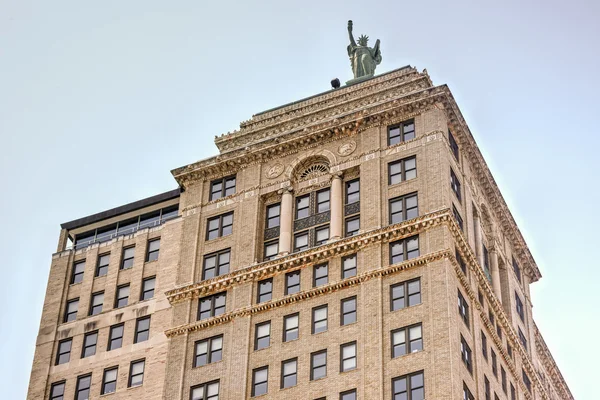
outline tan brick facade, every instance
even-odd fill
[[[529,285],[541,276],[447,87],[433,85],[427,74],[409,66],[365,81],[262,113],[241,124],[240,130],[215,139],[221,155],[171,171],[183,191],[175,198],[143,204],[62,229],[58,252],[53,257],[27,399],[51,399],[52,385],[64,382],[64,399],[76,397],[78,377],[92,373],[88,398],[99,398],[104,387],[103,370],[119,366],[115,392],[101,397],[124,399],[192,399],[191,388],[218,382],[218,397],[210,397],[206,385],[203,399],[237,400],[253,397],[253,371],[268,366],[265,399],[341,399],[340,394],[355,389],[357,399],[392,399],[394,379],[421,372],[425,399],[462,399],[465,386],[478,399],[486,399],[486,379],[489,383],[489,398],[511,399],[511,386],[517,399],[573,399],[532,318]],[[117,233],[109,240],[97,240],[79,249],[67,248],[67,238],[73,240],[93,229],[98,238],[105,227],[179,203],[178,216],[125,236]],[[392,330],[417,326],[421,328],[422,346],[415,342],[416,351],[393,357]],[[222,336],[221,360],[194,367],[196,342]],[[392,311],[392,286],[419,280],[419,302]],[[397,223],[391,223],[390,200],[416,192],[419,210]],[[228,271],[203,281],[204,259],[229,248]],[[199,319],[200,299],[225,292],[225,308],[214,316]],[[207,240],[210,219],[233,213],[231,234]],[[212,182],[235,175],[235,193],[211,201]],[[326,377],[311,380],[311,354],[326,350]],[[150,339],[133,344],[137,318],[151,316]],[[356,343],[356,368],[342,372],[342,344]],[[313,334],[313,308],[327,305],[327,330]],[[298,313],[298,339],[284,342],[284,317]],[[256,325],[270,321],[269,346],[255,351]],[[404,246],[404,256],[392,262],[392,245],[408,238],[418,238],[418,252]],[[130,362],[145,359],[143,383],[130,388]],[[99,331],[95,354],[81,359],[84,333]],[[108,351],[110,327],[124,322],[122,348]],[[297,359],[295,384],[283,389],[283,361]],[[342,300],[356,299],[356,322],[342,325]],[[70,361],[55,366],[60,340],[72,338]],[[88,316],[91,294],[104,290],[104,305],[100,315]],[[113,307],[118,286],[130,283],[129,305],[117,309]],[[390,163],[415,158],[416,174],[408,162],[400,168],[401,182],[390,182]],[[286,295],[286,273],[300,270],[300,290]],[[266,206],[281,203],[276,228],[266,228]],[[259,281],[272,278],[271,300],[258,303]],[[111,252],[107,276],[94,277],[98,256]],[[156,276],[154,297],[140,301],[143,279]],[[80,298],[76,321],[63,322],[68,300]],[[310,218],[296,218],[299,197],[310,195]],[[146,262],[149,239],[160,238],[159,260]],[[389,144],[390,127],[407,121],[406,136]],[[123,249],[135,244],[133,267],[121,270]],[[345,215],[360,216],[360,231],[348,237]],[[356,274],[343,277],[343,258],[356,254]],[[86,260],[82,282],[70,284],[75,261]],[[314,267],[327,263],[327,282],[315,287]],[[360,202],[347,201],[348,184],[360,180]],[[342,237],[314,243],[319,228],[342,233]],[[310,231],[308,249],[296,251],[294,236]],[[471,349],[471,373],[461,357],[461,336]],[[265,261],[264,243],[278,243],[279,255]],[[457,306],[459,291],[468,306],[468,324],[462,319]],[[327,205],[319,205],[316,192],[330,188]],[[451,174],[458,180],[460,198],[452,191]],[[411,399],[422,399],[416,378]],[[223,218],[216,232],[228,232]],[[462,220],[462,231],[454,215],[454,208]],[[452,137],[458,145],[458,159],[454,153]],[[486,339],[486,359],[483,352],[482,333]],[[527,389],[524,375],[532,382]]]

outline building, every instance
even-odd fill
[[[235,132],[215,138],[220,155],[172,170],[179,189],[64,224],[53,259],[27,399],[126,399],[293,399],[573,399],[533,319],[529,285],[540,279],[540,273],[447,86],[434,86],[426,71],[405,67],[254,115]]]

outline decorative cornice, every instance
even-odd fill
[[[561,399],[574,399],[574,398],[552,355],[545,342],[536,324],[534,322],[534,329],[535,343],[538,357],[541,361],[545,369],[550,376],[554,388],[559,392]]]

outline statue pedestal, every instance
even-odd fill
[[[373,74],[369,74],[371,75],[367,75],[352,79],[348,81],[346,81],[346,85],[351,85],[362,82],[371,78],[375,75]]]

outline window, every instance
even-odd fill
[[[465,275],[467,274],[467,268],[466,264],[463,259],[458,250],[458,248],[455,248],[455,256],[459,265],[459,266]]]
[[[461,231],[464,231],[463,222],[463,220],[460,214],[455,206],[453,204],[453,215]]]
[[[487,248],[485,244],[482,244],[483,251],[483,255],[484,269],[488,278],[489,279],[491,283],[490,267],[489,258],[489,253]]]
[[[308,232],[303,232],[305,233],[295,234],[294,237],[294,250],[295,252],[302,251],[308,249]]]
[[[415,138],[415,131],[414,120],[410,119],[412,120],[405,121],[399,124],[393,125],[388,127],[388,146],[394,145],[402,142],[410,140]]]
[[[72,338],[71,338],[60,341],[58,347],[55,365],[58,365],[66,363],[70,361],[70,355],[72,344]]]
[[[329,227],[328,225],[323,227],[315,229],[315,237],[316,235],[315,241],[315,245],[321,245],[326,243],[329,239]]]
[[[507,393],[507,378],[505,369],[501,366],[501,380],[502,388],[505,394]]]
[[[340,372],[345,372],[356,369],[357,365],[357,353],[356,342],[349,343],[343,344],[340,347],[340,353],[341,357],[340,366]]]
[[[85,260],[74,262],[71,279],[71,284],[76,284],[82,282],[84,274],[85,264]]]
[[[131,361],[129,375],[128,387],[133,387],[142,385],[143,383],[145,364],[145,360]]]
[[[495,377],[497,378],[498,374],[497,363],[497,357],[495,351],[492,349],[490,349],[491,355],[492,370]]]
[[[460,291],[459,289],[458,294],[458,310],[461,317],[468,328],[469,325],[469,306],[467,302]]]
[[[488,312],[488,317],[492,326],[495,326],[495,317],[491,309]]]
[[[299,292],[300,290],[300,270],[296,271],[294,271],[286,274],[285,277],[286,284],[285,291],[285,295],[293,294]]]
[[[122,347],[123,334],[124,330],[124,325],[122,322],[121,324],[110,326],[109,340],[107,350],[108,351],[120,348]]]
[[[272,278],[269,278],[258,282],[258,286],[257,303],[261,303],[272,299],[272,292],[273,282]]]
[[[499,398],[497,394],[495,392],[494,394],[494,400],[499,400]]]
[[[151,320],[150,316],[145,317],[136,319],[136,326],[134,339],[134,343],[137,343],[145,341],[149,339],[150,321]]]
[[[110,253],[99,255],[98,259],[95,276],[97,277],[106,275],[108,271],[108,269],[110,258]]]
[[[297,313],[290,315],[284,317],[284,325],[283,342],[288,342],[299,338],[299,314]]]
[[[511,396],[510,399],[512,400],[516,400],[516,392],[515,388],[511,382],[510,387],[510,392]]]
[[[204,280],[228,273],[230,266],[230,249],[226,249],[218,252],[207,255],[204,258],[202,279]]]
[[[330,191],[329,189],[325,189],[317,192],[317,213],[320,213],[325,212],[330,210]]]
[[[85,334],[83,342],[81,358],[84,358],[95,355],[98,336],[98,331]]]
[[[214,295],[201,298],[199,300],[198,320],[201,320],[220,315],[224,313],[226,308],[226,292],[222,292]]]
[[[419,255],[419,251],[418,236],[414,236],[409,238],[404,239],[390,243],[390,263],[393,264],[417,257]]]
[[[106,369],[104,371],[102,385],[101,394],[105,394],[112,393],[116,391],[118,367],[112,367],[114,368]]]
[[[89,313],[90,316],[98,314],[102,311],[104,299],[104,292],[99,292],[92,294]]]
[[[418,206],[417,193],[411,194],[395,198],[390,200],[390,204],[389,208],[390,216],[389,215],[390,224],[394,224],[410,219],[414,218],[418,216]]]
[[[515,295],[516,309],[517,313],[522,321],[524,322],[524,309],[523,304],[521,300],[516,291],[515,290]]]
[[[513,269],[519,283],[521,283],[521,271],[519,266],[517,262],[513,256],[512,261]]]
[[[315,287],[323,285],[328,283],[328,264],[321,264],[323,265],[318,265],[314,267],[313,272],[313,287]]]
[[[531,392],[531,382],[528,376],[524,370],[523,368],[522,373],[522,377],[525,385],[528,391]]]
[[[266,214],[266,227],[267,229],[276,227],[280,226],[280,217],[281,207],[280,203],[279,203],[268,206],[267,205]]]
[[[117,287],[115,303],[115,308],[118,308],[123,307],[128,305],[128,300],[130,292],[130,286],[129,284],[125,284]]]
[[[76,320],[78,308],[79,301],[79,297],[71,300],[70,299],[67,303],[66,309],[65,311],[64,322],[68,322]]]
[[[485,399],[487,400],[491,400],[490,385],[490,383],[487,377],[487,376],[484,375],[484,387]]]
[[[160,237],[159,239],[155,239],[148,242],[148,246],[147,250],[146,261],[147,262],[158,260],[160,247]]]
[[[357,400],[357,396],[356,389],[354,389],[340,393],[340,400]]]
[[[448,132],[448,137],[451,150],[456,160],[459,161],[459,148],[457,142],[456,142],[454,137],[450,131],[449,129]]]
[[[525,336],[521,330],[519,326],[518,328],[518,334],[520,341],[523,346],[526,351],[527,349],[527,340]]]
[[[222,357],[223,337],[222,335],[210,338],[195,342],[195,353],[193,366],[197,367],[216,362],[221,361]]]
[[[503,336],[502,332],[502,329],[499,323],[496,327],[496,331],[498,336],[499,336],[499,337],[501,341]]]
[[[219,396],[219,380],[195,386],[191,388],[190,394],[191,400],[218,400]]]
[[[354,216],[345,219],[345,236],[348,237],[353,236],[358,234],[360,230],[360,216]]]
[[[356,322],[357,318],[357,309],[356,296],[348,298],[341,300],[341,325],[347,325]]]
[[[420,278],[398,283],[391,286],[390,285],[391,306],[391,311],[402,309],[406,307],[417,305],[421,303],[421,293]]]
[[[220,179],[211,182],[211,190],[209,198],[209,201],[215,200],[224,197],[235,194],[236,190],[236,176],[231,176]]]
[[[351,277],[356,276],[357,272],[357,255],[356,254],[342,258],[342,279],[348,278]]]
[[[463,400],[475,400],[473,395],[467,386],[465,382],[463,382]]]
[[[472,354],[471,350],[463,336],[461,334],[461,357],[467,369],[471,374],[472,372]]]
[[[358,202],[360,199],[360,183],[358,179],[346,182],[346,191],[345,204],[352,204]]]
[[[233,212],[229,212],[215,217],[209,218],[207,222],[207,229],[206,240],[210,240],[225,236],[232,234],[233,220]]]
[[[459,201],[461,201],[461,184],[457,177],[452,169],[450,171],[450,181],[451,187],[456,196]]]
[[[121,267],[122,270],[132,268],[134,260],[135,248],[136,247],[129,247],[123,249],[123,254],[122,258]]]
[[[407,158],[394,162],[388,164],[388,184],[391,185],[397,184],[404,181],[416,178],[416,156],[411,157]]]
[[[425,400],[424,391],[424,380],[423,371],[411,374],[392,379],[393,399],[420,400]]]
[[[316,307],[312,309],[312,334],[317,334],[322,332],[327,331],[328,327],[328,320],[327,322],[328,314],[328,308],[327,304],[322,306]]]
[[[143,280],[142,287],[141,299],[140,300],[142,301],[150,299],[154,297],[155,286],[155,282],[156,278],[154,277],[150,277]]]
[[[278,248],[278,240],[273,240],[275,241],[266,242],[264,246],[264,261],[273,259],[277,256],[279,251]]]
[[[310,380],[315,380],[323,378],[327,376],[327,350],[323,350],[311,354],[311,367]]]
[[[50,400],[64,400],[65,381],[61,382],[53,383],[51,387],[50,394]]]
[[[296,219],[300,219],[308,217],[310,213],[310,195],[303,195],[305,196],[297,197],[296,200]]]
[[[75,395],[75,400],[89,400],[90,398],[91,375],[90,374],[83,376],[79,376],[77,379],[77,383]]]
[[[481,335],[482,351],[483,356],[486,360],[488,359],[487,344],[487,338],[483,331],[481,331]]]
[[[402,328],[391,331],[392,358],[394,358],[423,350],[422,332],[422,328],[421,324],[411,326]]]
[[[268,366],[258,368],[253,371],[252,390],[251,397],[262,395],[268,393]]]
[[[270,346],[270,337],[271,325],[269,321],[258,324],[255,325],[255,337],[254,350],[258,350],[266,348]]]
[[[508,355],[511,359],[513,358],[513,354],[512,347],[509,342],[508,344],[507,342],[507,351]]]
[[[479,289],[478,291],[478,300],[482,307],[482,311],[483,310],[485,306],[484,302],[484,298],[482,293]]]

